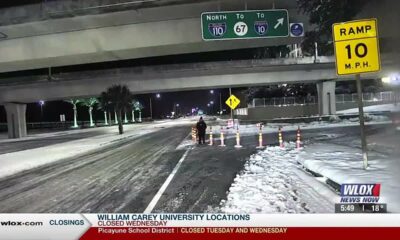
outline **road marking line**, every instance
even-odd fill
[[[145,210],[144,213],[148,214],[149,212],[150,214],[158,202],[164,192],[172,180],[174,176],[177,172],[182,163],[187,156],[191,148],[188,148],[181,158],[166,180],[162,186],[153,198]]]

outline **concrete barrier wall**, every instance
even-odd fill
[[[283,106],[268,106],[262,107],[248,108],[247,111],[248,115],[236,116],[240,119],[245,120],[264,120],[280,118],[286,118],[314,116],[319,114],[318,109],[318,104],[311,104],[307,105],[303,105]],[[348,109],[357,108],[357,102],[348,102],[344,103],[336,103],[336,110],[339,111]],[[364,106],[370,106],[374,105],[389,104],[393,102],[364,102]]]
[[[358,108],[357,102],[346,102],[344,103],[336,103],[336,110],[339,111],[355,108]],[[379,105],[386,104],[390,104],[394,102],[388,102],[390,101],[385,102],[379,101],[381,102],[364,102],[364,106],[366,107],[367,106]]]
[[[310,105],[306,105],[286,106],[282,107],[276,106],[271,106],[251,108],[248,108],[248,116],[238,116],[239,119],[263,120],[267,119],[280,118],[286,118],[306,116],[317,115],[318,113],[318,104],[312,104]]]

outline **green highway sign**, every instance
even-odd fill
[[[240,39],[262,38],[289,37],[289,20],[288,11],[284,9],[277,10],[256,10],[246,11],[212,12],[202,13],[201,17],[202,29],[202,36],[204,40],[217,40]]]

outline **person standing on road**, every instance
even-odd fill
[[[202,117],[200,117],[200,118],[196,125],[198,137],[199,144],[205,144],[205,138],[207,125],[206,124]]]

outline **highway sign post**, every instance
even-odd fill
[[[244,39],[261,38],[286,37],[289,35],[289,28],[288,11],[284,9],[280,10],[258,10],[244,11],[212,12],[202,13],[201,18],[202,36],[205,41],[213,40]]]
[[[337,75],[342,75],[355,74],[357,87],[359,115],[361,131],[361,140],[364,168],[366,169],[368,165],[367,145],[365,133],[365,128],[362,96],[361,73],[375,72],[380,70],[380,62],[378,38],[377,21],[376,19],[368,19],[364,20],[359,20],[341,23],[337,23],[333,24],[333,34],[335,50]]]
[[[231,110],[231,117],[228,122],[228,127],[232,126],[232,128],[234,123],[233,114],[233,110],[240,104],[240,100],[234,95],[232,94],[231,89],[232,88],[229,88],[230,96],[225,102],[227,106],[228,105]]]

